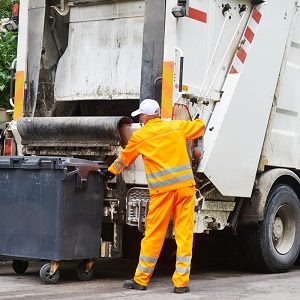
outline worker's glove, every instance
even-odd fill
[[[98,173],[99,171],[99,173],[105,181],[109,181],[112,180],[115,176],[116,175],[112,173],[105,168],[106,169],[99,169]]]

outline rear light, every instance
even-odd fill
[[[16,18],[18,21],[19,15],[19,3],[16,3],[12,5],[12,13],[14,21]]]
[[[193,149],[193,157],[198,160],[201,160],[203,157],[203,151],[204,153],[203,144],[203,137],[201,137],[197,140],[193,142],[195,142]]]
[[[195,148],[193,151],[193,157],[197,159],[201,159],[202,157],[202,152],[199,148]]]
[[[4,150],[3,152],[4,156],[11,156],[16,155],[16,149],[15,142],[13,138],[5,138],[4,141]]]

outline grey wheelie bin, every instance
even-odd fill
[[[18,273],[23,273],[27,270],[29,260],[45,260],[49,262],[40,269],[40,277],[44,283],[57,283],[60,274],[59,265],[61,261],[80,260],[77,271],[78,279],[83,280],[89,280],[92,275],[94,259],[99,258],[99,249],[101,238],[102,211],[104,195],[104,183],[97,170],[105,165],[85,160],[60,157],[33,157],[0,157],[0,255],[12,258],[14,270]]]

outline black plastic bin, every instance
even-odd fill
[[[101,238],[102,210],[104,195],[104,184],[100,175],[95,171],[100,165],[85,160],[51,157],[0,157],[0,255],[18,258],[48,260],[58,262],[64,260],[88,260],[99,257],[99,249]],[[50,266],[48,272],[50,276],[57,268]],[[79,168],[84,167],[84,172]]]

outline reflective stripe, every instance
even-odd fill
[[[193,174],[187,174],[185,175],[179,176],[166,180],[161,181],[154,183],[149,183],[148,181],[149,188],[154,188],[161,187],[175,183],[183,181],[190,179],[194,179]]]
[[[144,267],[139,264],[138,263],[137,269],[141,272],[145,273],[152,274],[154,270],[154,268],[148,268]]]
[[[153,173],[149,174],[146,174],[146,178],[149,179],[154,179],[158,177],[174,173],[179,171],[191,169],[191,168],[190,164],[187,164],[183,165],[177,166],[173,168],[167,169]]]
[[[114,164],[114,165],[118,172],[121,172],[122,170],[115,161]]]
[[[116,161],[120,164],[122,168],[126,168],[127,167],[119,157]]]
[[[150,257],[140,256],[139,259],[145,261],[145,262],[149,262],[156,263],[158,259],[159,258]]]
[[[190,273],[190,268],[188,268],[176,267],[176,272],[181,273],[185,273],[183,274]]]
[[[174,61],[165,61],[163,64],[163,72],[162,87],[162,91],[161,112],[161,116],[164,118],[171,118],[172,116],[172,100],[173,96],[174,66]]]
[[[181,262],[189,262],[190,264],[192,257],[193,256],[178,256],[177,258],[176,256],[176,261]]]
[[[121,172],[125,167],[126,169],[126,166],[120,158],[119,158],[115,160],[114,164],[118,172]],[[121,169],[120,167],[121,165]]]

